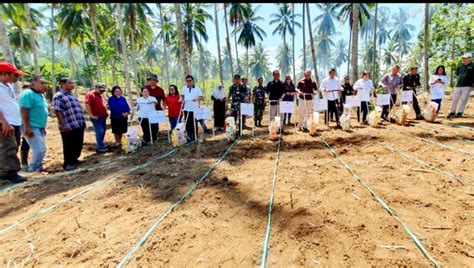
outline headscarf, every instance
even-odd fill
[[[212,96],[216,99],[223,100],[226,96],[224,90],[218,90],[220,89],[218,88],[223,86],[220,84],[218,84],[214,90],[212,94]]]

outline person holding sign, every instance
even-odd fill
[[[169,84],[169,89],[168,96],[166,96],[165,101],[166,104],[168,108],[168,115],[170,127],[170,131],[174,129],[176,126],[180,117],[182,102],[177,86],[173,84],[171,84],[170,86]]]
[[[446,86],[449,82],[449,79],[447,75],[446,76],[445,67],[441,65],[437,67],[435,72],[430,79],[429,83],[431,87],[430,94],[431,92],[431,101],[435,102],[438,104],[437,113],[439,113],[440,108],[442,100],[444,99],[444,94]]]
[[[273,73],[273,80],[268,83],[267,86],[267,91],[269,95],[270,107],[270,122],[276,117],[274,116],[278,116],[279,111],[278,110],[278,105],[279,101],[282,101],[284,96],[285,96],[285,88],[284,84],[280,81],[280,73],[278,70],[274,70]],[[281,131],[281,127],[282,125],[280,121],[280,130],[278,131]]]
[[[213,99],[214,121],[214,128],[219,128],[217,129],[223,130],[224,129],[225,117],[225,110],[226,98],[227,100],[225,93],[221,84],[219,84],[214,90],[211,96],[212,101]]]
[[[295,92],[295,87],[290,76],[288,74],[285,78],[285,95],[283,99],[283,101],[295,102],[294,101],[294,97],[296,90]],[[291,113],[284,113],[283,116],[283,124],[291,125]]]
[[[410,69],[410,73],[407,75],[403,77],[403,91],[413,91],[413,98],[412,96],[413,103],[413,107],[415,111],[416,115],[416,120],[423,120],[424,118],[421,114],[421,109],[420,109],[416,95],[416,88],[420,86],[421,86],[420,80],[420,76],[418,73],[418,67],[411,67]],[[406,102],[402,102],[402,105],[407,103]]]
[[[337,128],[341,128],[339,120],[339,116],[337,106],[337,101],[339,97],[340,91],[343,90],[340,83],[338,78],[336,76],[336,70],[332,68],[329,72],[329,76],[323,80],[321,86],[323,93],[324,97],[328,102],[328,114],[325,114],[325,123],[328,124],[330,118],[332,119],[333,114],[335,114],[337,126]]]
[[[184,102],[184,107],[183,109],[186,122],[186,130],[188,137],[188,142],[197,140],[197,123],[195,119],[194,113],[199,107],[199,101],[204,100],[203,95],[201,89],[195,86],[193,76],[187,74],[186,79],[186,84],[181,91],[181,95]]]
[[[403,81],[402,77],[399,73],[400,68],[397,64],[391,68],[391,73],[387,74],[385,74],[382,78],[380,82],[382,85],[384,89],[384,93],[386,94],[390,94],[391,95],[390,104],[388,105],[384,105],[383,107],[382,116],[381,116],[383,120],[389,121],[388,116],[390,112],[390,111],[395,104],[397,99],[397,93],[399,89],[399,87],[403,85]]]
[[[254,87],[252,97],[252,101],[254,105],[254,117],[255,127],[263,127],[261,123],[263,117],[263,113],[265,109],[266,88],[263,85],[263,78],[259,77],[257,81],[258,81],[258,85]]]
[[[142,145],[144,146],[157,140],[158,128],[158,123],[151,123],[151,117],[156,113],[155,106],[157,103],[157,99],[149,94],[149,92],[146,87],[142,89],[141,94],[142,96],[137,99],[137,106],[139,121],[143,132],[144,142]]]
[[[304,73],[304,78],[298,81],[297,88],[299,93],[299,118],[298,123],[299,131],[309,132],[308,127],[308,115],[313,113],[313,104],[312,100],[313,98],[313,94],[317,91],[318,87],[317,88],[316,82],[311,79],[311,70],[306,69]]]
[[[350,83],[349,77],[350,76],[346,75],[344,77],[343,84],[340,86],[344,89],[343,90],[341,93],[341,97],[339,101],[340,102],[339,109],[339,113],[342,114],[343,112],[343,104],[346,103],[346,96],[350,96],[355,94],[356,91],[354,91],[353,87]]]
[[[369,74],[367,71],[363,71],[362,75],[362,79],[357,80],[354,84],[354,90],[359,97],[361,102],[361,106],[362,116],[362,124],[367,125],[368,123],[366,119],[367,119],[367,115],[369,111],[369,108],[368,103],[370,100],[371,93],[374,89],[373,83],[369,78]],[[361,111],[357,110],[357,116],[359,122],[360,120],[360,112]]]
[[[241,77],[239,74],[235,74],[233,78],[233,84],[230,86],[229,91],[229,98],[231,101],[231,113],[235,120],[235,122],[239,123],[236,125],[240,125],[240,103],[245,103],[249,101],[248,92],[246,87],[242,84],[241,83]],[[245,124],[245,117],[243,117],[242,121],[242,125],[244,128]]]

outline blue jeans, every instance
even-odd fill
[[[169,121],[171,129],[174,129],[176,126],[178,122],[179,117],[169,117]]]
[[[105,149],[104,138],[105,138],[106,126],[106,117],[100,116],[102,117],[98,117],[98,119],[91,119],[93,126],[96,138],[97,149]]]
[[[30,146],[32,153],[31,161],[29,162],[28,171],[32,172],[33,171],[42,171],[43,167],[42,163],[46,154],[46,150],[47,150],[45,142],[45,128],[31,128],[33,133],[33,137],[27,137],[24,133],[24,128],[22,125],[21,130],[21,134]]]

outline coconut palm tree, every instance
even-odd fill
[[[222,62],[223,72],[228,74],[232,74],[232,67],[230,62],[230,58],[231,56],[229,52],[229,50],[225,49],[222,53]]]
[[[317,64],[316,54],[314,44],[313,36],[312,32],[311,19],[309,5],[310,4],[306,3],[306,9],[307,15],[308,27],[310,39],[311,48],[312,60],[315,72],[315,79],[317,84],[319,85],[319,78]]]
[[[293,21],[296,26],[301,28],[301,23],[294,21],[294,18],[299,17],[299,14],[293,14],[290,7],[288,3],[282,3],[284,4],[279,4],[278,13],[271,14],[270,17],[273,19],[270,21],[270,25],[277,24],[276,27],[272,33],[273,35],[277,34],[281,35],[283,39],[283,42],[286,46],[286,39],[287,33],[294,36],[294,32]]]
[[[290,74],[290,67],[292,63],[292,57],[291,52],[289,48],[286,44],[282,43],[279,47],[277,51],[276,57],[277,63],[277,67],[281,72],[283,77]]]
[[[38,57],[36,45],[36,33],[34,29],[34,26],[31,19],[31,10],[29,4],[24,3],[24,7],[25,5],[26,18],[31,40],[31,47],[33,55],[34,69],[35,76],[36,75],[40,75],[38,60]]]
[[[429,73],[429,60],[428,56],[429,46],[429,33],[430,13],[430,7],[429,3],[425,3],[424,26],[424,50],[423,54],[424,62],[424,82],[425,80],[424,86],[425,90],[428,90],[429,86],[428,79]]]
[[[337,17],[334,7],[335,4],[327,3],[323,3],[325,4],[315,4],[322,13],[315,18],[313,22],[317,25],[319,22],[319,27],[317,29],[317,33],[320,35],[324,35],[329,36],[335,33],[336,31],[335,24],[334,26],[334,21]]]
[[[157,7],[159,11],[159,18],[160,32],[158,33],[158,37],[160,37],[162,41],[163,47],[164,70],[166,82],[165,84],[169,84],[170,79],[169,74],[168,50],[168,48],[169,44],[170,46],[171,40],[171,33],[170,33],[173,29],[173,24],[170,19],[169,16],[164,16],[163,13],[162,7],[160,3],[156,3]]]
[[[255,15],[257,11],[260,6],[258,6],[248,14],[248,17],[246,17],[244,23],[239,26],[235,31],[240,32],[238,42],[246,47],[246,63],[247,67],[246,74],[247,78],[249,75],[249,48],[256,46],[256,40],[257,38],[263,41],[263,39],[266,35],[265,31],[256,24],[257,22],[265,20],[261,17]]]
[[[353,56],[351,60],[352,69],[353,73],[352,78],[352,83],[356,83],[358,76],[358,41],[359,21],[359,17],[360,5],[359,3],[355,3],[353,4],[352,15],[352,36],[354,37],[352,40],[351,48],[351,52]]]
[[[3,14],[4,10],[0,9],[0,38],[2,45],[3,56],[4,60],[13,63],[11,64],[15,64],[13,60],[12,53],[11,53],[8,35],[4,21]]]
[[[125,82],[126,92],[128,96],[130,102],[132,102],[132,99],[130,83],[128,67],[128,58],[125,44],[126,44],[125,36],[124,31],[123,10],[122,4],[118,4],[117,7],[116,14],[117,12],[117,23],[119,27],[120,36],[121,50],[123,65],[123,70],[125,77]]]
[[[373,51],[372,64],[372,68],[371,72],[372,74],[373,80],[376,80],[378,77],[376,73],[376,68],[377,48],[377,34],[378,14],[378,5],[376,2],[375,7],[375,11],[373,37]]]
[[[305,24],[306,26],[305,19],[305,4],[302,4],[302,31],[303,53],[303,66],[302,71],[304,72],[307,67],[306,60],[306,49],[307,51],[305,44],[306,46],[305,31]]]
[[[229,56],[230,70],[229,74],[231,78],[232,78],[234,67],[232,59],[231,47],[230,43],[230,39],[228,23],[227,7],[227,3],[224,3],[224,20],[226,32],[226,38],[227,52],[223,54],[227,54]]]
[[[88,15],[89,15],[92,28],[93,35],[94,51],[95,60],[97,71],[97,77],[98,81],[102,81],[102,77],[100,60],[99,53],[99,38],[97,28],[97,24],[96,20],[97,14],[97,8],[101,8],[99,3],[99,7],[96,3],[86,3],[88,4],[84,4],[88,7]]]
[[[223,72],[221,54],[220,41],[220,37],[218,19],[218,6],[216,2],[214,5],[214,21],[216,29],[217,48],[218,58],[219,78],[220,84],[223,85],[224,85],[223,80]]]
[[[188,58],[186,55],[186,38],[184,30],[184,25],[183,25],[181,9],[180,4],[176,3],[174,5],[176,17],[176,21],[178,33],[178,39],[180,44],[179,47],[179,51],[181,58],[183,70],[184,75],[187,75],[191,73],[190,71]]]
[[[393,64],[395,63],[396,59],[394,52],[395,50],[394,45],[395,47],[395,43],[391,38],[388,43],[387,47],[384,48],[382,54],[382,60],[386,68],[386,70]]]
[[[399,54],[399,64],[402,60],[403,54],[407,54],[411,46],[409,41],[412,37],[411,32],[415,30],[415,26],[408,23],[410,16],[406,8],[399,8],[399,12],[393,15],[392,17],[394,21],[393,24],[394,29],[393,30],[393,38],[397,44],[395,48]]]
[[[336,68],[339,68],[342,64],[348,60],[347,47],[348,43],[343,39],[341,39],[337,42],[334,55],[334,64]]]
[[[242,23],[244,23],[246,17],[248,17],[251,11],[251,8],[249,3],[231,3],[230,5],[229,16],[229,22],[234,28],[235,29],[239,27]],[[236,53],[237,63],[237,68],[239,73],[241,69],[239,57],[238,54],[238,46],[237,35],[235,31],[234,32],[234,40]]]
[[[296,76],[295,57],[295,34],[293,34],[292,37],[292,53],[293,59],[292,57],[293,67],[293,80],[296,80]],[[294,30],[295,26],[295,5],[296,4],[292,3],[292,8],[291,6],[292,14],[292,27]]]
[[[268,79],[271,75],[271,72],[269,66],[268,52],[264,50],[264,49],[261,43],[258,43],[254,49],[254,51],[250,56],[250,63],[251,69],[250,73],[252,77],[256,79],[260,77],[261,77],[265,80],[264,81]]]

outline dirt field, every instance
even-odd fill
[[[66,173],[61,170],[62,146],[55,119],[50,119],[47,138],[48,148],[46,167],[58,171],[43,178],[33,178],[26,184],[0,192],[0,263],[1,267],[26,266],[73,266],[77,267],[116,266],[166,210],[181,199],[189,188],[214,165],[230,144],[222,135],[206,135],[203,142],[178,149],[166,158],[152,160],[172,150],[162,129],[159,144],[146,147],[135,154],[120,157],[117,153],[95,155],[95,139],[91,130],[86,132],[86,143],[81,159],[85,160],[79,172]],[[450,100],[444,101],[438,124],[412,120],[408,127],[385,123],[377,129],[360,125],[353,119],[353,129],[349,132],[328,128],[320,123],[322,137],[377,196],[383,200],[420,241],[426,250],[439,265],[450,267],[474,267],[474,160],[474,99],[472,96],[464,118],[449,120],[445,118],[450,106]],[[332,154],[319,137],[311,137],[287,126],[283,135],[277,175],[270,237],[268,265],[272,267],[300,267],[395,266],[428,267],[432,265],[398,223]],[[268,218],[268,209],[278,144],[268,139],[267,128],[258,128],[253,138],[246,130],[244,136],[198,188],[157,226],[126,265],[133,267],[250,267],[261,264],[263,245]],[[105,140],[110,143],[113,138],[109,130]],[[394,147],[394,152],[379,143]],[[148,165],[130,170],[148,161]],[[472,128],[455,128],[456,124]]]

